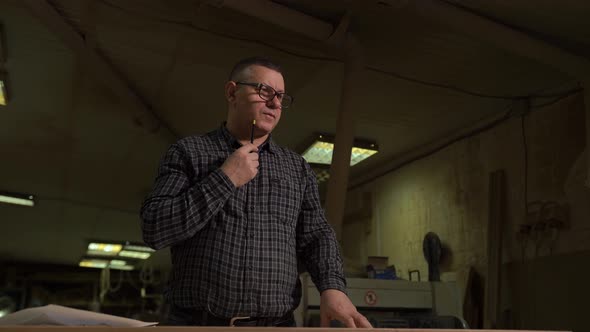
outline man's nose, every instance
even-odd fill
[[[267,101],[267,106],[269,107],[276,108],[280,109],[281,107],[282,109],[281,102],[278,97],[278,95],[275,95],[272,99]]]

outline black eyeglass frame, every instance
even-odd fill
[[[284,92],[278,92],[272,87],[263,83],[248,82],[236,81],[235,84],[238,85],[245,85],[255,87],[258,91],[260,98],[266,101],[272,100],[278,96],[281,103],[281,109],[287,109],[292,105],[294,101],[294,97]],[[262,87],[270,89],[273,93],[272,97],[268,99],[262,95]],[[289,100],[288,104],[283,104],[283,102]],[[285,99],[285,96],[289,98]]]

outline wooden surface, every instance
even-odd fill
[[[136,327],[128,328],[100,327],[54,326],[0,326],[0,332],[53,332],[57,331],[76,332],[111,332],[115,331],[132,332],[179,332],[198,331],[202,332],[206,331],[219,332],[236,332],[237,329],[241,331],[263,331],[270,332],[274,331],[291,332],[323,332],[346,331],[372,331],[395,332],[432,332],[432,329],[355,329],[333,328],[297,328],[243,327],[171,327],[167,326],[138,328]],[[473,331],[487,331],[492,332],[513,331],[511,330],[464,330],[442,329],[438,329],[434,331],[442,332]],[[518,330],[521,332],[528,332],[524,330]]]

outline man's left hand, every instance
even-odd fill
[[[336,289],[326,289],[321,294],[320,312],[321,320],[321,327],[330,327],[330,320],[337,320],[344,324],[346,327],[353,328],[373,328],[369,322],[363,315],[359,313],[346,294]]]

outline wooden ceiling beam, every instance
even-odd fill
[[[173,139],[179,137],[158,115],[147,101],[137,91],[133,89],[131,83],[120,73],[114,67],[111,63],[95,50],[94,45],[86,43],[85,39],[77,29],[70,24],[52,4],[45,0],[23,0],[24,4],[33,16],[39,19],[48,29],[59,37],[65,45],[71,49],[81,62],[85,64],[85,69],[89,71],[97,80],[119,97],[121,101],[129,105],[134,116],[134,120],[142,127],[152,133],[158,132],[161,128],[165,128],[172,137],[169,138]]]
[[[452,28],[507,51],[552,67],[574,78],[584,79],[590,76],[590,61],[583,57],[572,54],[560,48],[538,39],[534,38],[528,34],[461,8],[439,0],[418,0],[410,2],[417,14],[430,20]]]

